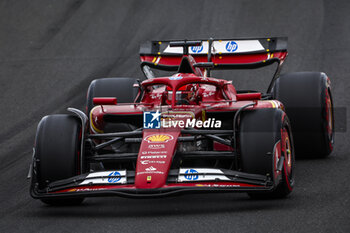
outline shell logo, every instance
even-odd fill
[[[152,143],[167,142],[173,139],[173,136],[168,134],[154,134],[152,135],[148,136],[143,140],[149,141],[147,142]]]

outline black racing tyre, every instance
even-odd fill
[[[293,140],[289,120],[285,113],[280,109],[270,108],[272,109],[260,109],[253,111],[249,111],[243,112],[240,119],[239,134],[239,146],[240,162],[243,172],[265,175],[269,176],[274,183],[274,190],[267,192],[248,192],[249,196],[253,198],[284,198],[292,192],[294,184],[294,155]],[[282,170],[278,170],[280,161],[283,161]]]
[[[70,115],[50,115],[43,118],[38,125],[35,142],[35,159],[36,163],[35,166],[36,174],[35,178],[39,189],[45,189],[49,183],[59,180],[69,178],[74,176],[80,174],[80,150],[81,128],[81,124],[78,118]],[[54,205],[67,205],[78,204],[82,202],[84,198],[51,198],[47,199],[41,199],[44,203]]]
[[[93,97],[116,97],[118,103],[133,103],[135,98],[137,94],[137,88],[134,88],[133,85],[137,80],[133,78],[125,78],[119,77],[117,78],[106,78],[93,80],[88,88],[86,104],[86,112],[88,115],[93,107],[94,107],[93,102]]]
[[[332,153],[334,141],[334,120],[333,105],[329,78],[324,73],[316,72],[297,72],[295,73],[288,73],[280,76],[276,81],[272,90],[273,98],[282,102],[292,125],[295,149],[297,157],[302,157],[306,158],[315,157],[325,157]]]

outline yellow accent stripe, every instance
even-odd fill
[[[90,125],[92,126],[93,130],[97,132],[98,133],[103,133],[103,130],[101,130],[97,128],[96,127],[93,122],[92,117],[92,111],[98,106],[95,106],[90,112]]]
[[[156,57],[154,57],[154,60],[153,58],[152,62],[153,64],[156,60]]]
[[[202,110],[202,121],[204,122],[206,119],[206,114],[205,110]]]
[[[274,101],[269,101],[272,105],[273,108],[276,108],[276,105]]]

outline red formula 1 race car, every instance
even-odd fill
[[[189,192],[247,192],[252,198],[274,198],[285,197],[292,191],[294,183],[294,156],[327,156],[332,152],[334,126],[330,81],[326,74],[318,72],[302,72],[279,75],[281,67],[287,55],[287,38],[276,38],[181,41],[154,41],[146,43],[140,47],[141,67],[147,78],[142,82],[132,78],[107,78],[94,80],[89,87],[85,113],[69,107],[70,114],[45,116],[38,125],[32,162],[30,171],[31,183],[30,194],[48,204],[69,204],[80,203],[85,197],[113,195],[128,197],[156,197]],[[266,66],[276,62],[278,67],[266,93],[236,90],[231,81],[210,77],[210,71],[218,69],[250,69]],[[167,77],[154,77],[152,69],[171,71],[175,73]]]

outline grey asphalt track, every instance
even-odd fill
[[[349,133],[345,127],[350,121],[344,115],[338,118],[341,129],[337,131],[335,150],[328,159],[296,160],[296,185],[291,197],[282,200],[252,201],[244,194],[200,194],[158,199],[90,198],[80,207],[48,207],[29,196],[29,183],[26,179],[37,122],[46,114],[63,113],[68,106],[83,108],[87,88],[91,80],[101,77],[120,76],[142,77],[139,67],[138,49],[141,42],[152,39],[199,38],[213,38],[281,36],[289,36],[289,53],[284,72],[301,71],[322,71],[327,73],[332,81],[333,98],[337,108],[343,108],[350,104],[350,1],[331,0],[327,1],[317,0],[274,0],[196,1],[192,0],[170,1],[135,1],[109,0],[101,1],[63,0],[49,1],[43,0],[19,1],[1,0],[0,5],[0,172],[0,232],[145,232],[322,232],[350,232],[350,186]],[[261,78],[252,76],[248,79],[237,79],[237,86],[265,85]]]

